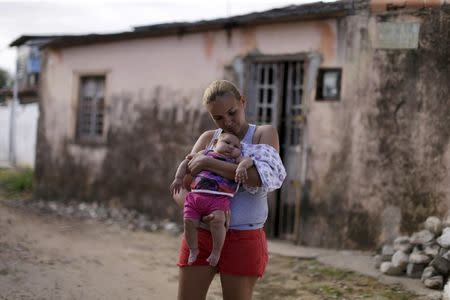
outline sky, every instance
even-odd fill
[[[69,34],[102,33],[129,31],[134,26],[155,24],[178,21],[193,21],[218,18],[258,11],[295,4],[314,2],[319,0],[190,0],[105,0],[52,0],[42,1],[34,0],[22,1],[0,0],[0,67],[12,73],[15,71],[16,49],[8,47],[11,42],[22,35]]]

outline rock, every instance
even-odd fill
[[[448,227],[450,227],[450,215],[447,216],[447,217],[443,219],[442,225],[444,229]]]
[[[383,256],[381,255],[375,255],[373,259],[374,260],[375,268],[378,269],[380,268],[381,264],[384,261],[382,260]]]
[[[403,270],[401,268],[393,266],[391,262],[383,262],[380,267],[380,271],[384,274],[394,276],[402,275],[403,274]]]
[[[450,251],[446,251],[445,253],[441,255],[443,258],[449,261],[450,261]]]
[[[422,251],[418,251],[410,254],[409,259],[409,263],[416,264],[428,264],[431,260],[431,258],[425,254],[426,253]]]
[[[437,240],[437,242],[441,247],[446,248],[450,248],[450,227],[448,227],[444,229],[442,234]]]
[[[424,280],[424,284],[427,288],[436,289],[442,289],[443,285],[443,276],[439,275],[429,278]]]
[[[436,256],[432,261],[430,265],[440,274],[447,276],[449,274],[450,268],[450,261],[441,256]]]
[[[432,258],[433,258],[439,254],[439,251],[440,247],[438,243],[432,243],[430,244],[425,246],[424,251],[424,253]]]
[[[421,277],[422,282],[424,282],[424,280],[430,278],[434,276],[439,275],[437,271],[431,266],[429,266],[424,269],[424,270]]]
[[[395,239],[393,245],[393,249],[396,251],[402,251],[406,253],[410,253],[413,247],[413,246],[410,242],[410,238],[407,236],[402,236]]]
[[[450,283],[448,280],[444,287],[443,293],[443,297],[442,300],[450,300]]]
[[[48,207],[53,211],[57,211],[58,209],[58,205],[54,202],[52,201],[51,203],[50,201]]]
[[[442,232],[442,224],[441,220],[437,217],[433,216],[431,216],[427,218],[424,225],[425,225],[425,229],[429,230],[431,232],[436,236],[440,235]]]
[[[407,269],[406,273],[408,277],[413,278],[421,278],[423,272],[427,264],[420,264],[410,263],[407,265]]]
[[[417,232],[412,235],[410,240],[412,244],[417,245],[424,245],[431,242],[434,238],[434,234],[428,230],[426,229],[423,230],[418,232]]]
[[[178,224],[172,222],[168,222],[163,225],[163,229],[172,233],[175,234],[179,233],[181,230]]]
[[[381,253],[382,257],[382,261],[390,261],[395,252],[393,246],[389,245],[385,245],[382,247],[382,251]]]
[[[78,209],[81,211],[85,210],[86,208],[87,210],[87,205],[85,203],[81,203],[78,205]]]
[[[392,266],[400,268],[403,271],[407,270],[406,269],[407,263],[408,265],[409,256],[402,251],[396,251],[392,258]]]

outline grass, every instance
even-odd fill
[[[9,197],[20,196],[31,193],[33,184],[33,170],[29,168],[22,168],[18,169],[0,169],[0,192],[5,195]]]
[[[335,299],[344,300],[358,300],[362,299],[379,300],[408,300],[419,299],[419,297],[396,286],[389,286],[381,283],[376,279],[349,271],[337,269],[320,263],[315,260],[305,260],[280,256],[276,255],[271,255],[269,265],[266,273],[256,286],[256,291],[255,300],[331,300]]]

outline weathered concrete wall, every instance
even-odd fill
[[[200,103],[203,89],[213,80],[224,77],[226,67],[237,57],[257,52],[264,54],[289,54],[314,51],[323,52],[323,65],[335,66],[336,60],[336,20],[322,20],[250,27],[232,30],[229,36],[225,30],[180,36],[171,36],[59,49],[46,50],[42,74],[41,98],[36,175],[36,196],[61,199],[66,198],[91,199],[144,210],[155,216],[177,219],[181,214],[169,197],[168,187],[178,163],[189,150],[200,133],[213,125]],[[106,94],[105,143],[94,147],[80,144],[75,141],[79,76],[85,74],[106,74]]]
[[[450,79],[450,16],[448,8],[437,9],[425,9],[415,12],[392,12],[372,16],[358,15],[346,18],[340,22],[339,29],[345,32],[341,50],[344,58],[343,83],[343,96],[340,103],[329,103],[326,108],[334,111],[334,121],[320,119],[314,112],[314,106],[325,104],[314,103],[308,118],[308,128],[311,139],[308,172],[308,187],[303,199],[301,241],[306,244],[318,246],[357,248],[374,248],[383,242],[391,240],[400,233],[410,233],[418,228],[428,215],[445,216],[450,206],[449,173],[449,140],[450,112],[449,107]],[[371,41],[375,33],[374,25],[380,21],[403,22],[421,22],[418,49],[402,50],[388,50],[374,49]],[[316,127],[327,127],[328,135],[320,134]],[[335,135],[337,143],[330,143],[330,134]]]
[[[34,168],[35,158],[36,136],[37,132],[38,108],[38,103],[31,103],[29,104],[16,104],[15,111],[15,135],[13,140],[15,145],[14,150],[15,161],[17,166]],[[0,106],[0,161],[7,162],[10,160],[10,123],[12,100],[9,100],[5,106]]]

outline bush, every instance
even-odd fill
[[[23,169],[19,169],[15,170],[9,169],[0,169],[0,189],[9,194],[21,193],[26,192],[31,192],[32,188],[33,176],[33,170],[29,168],[25,168]]]

